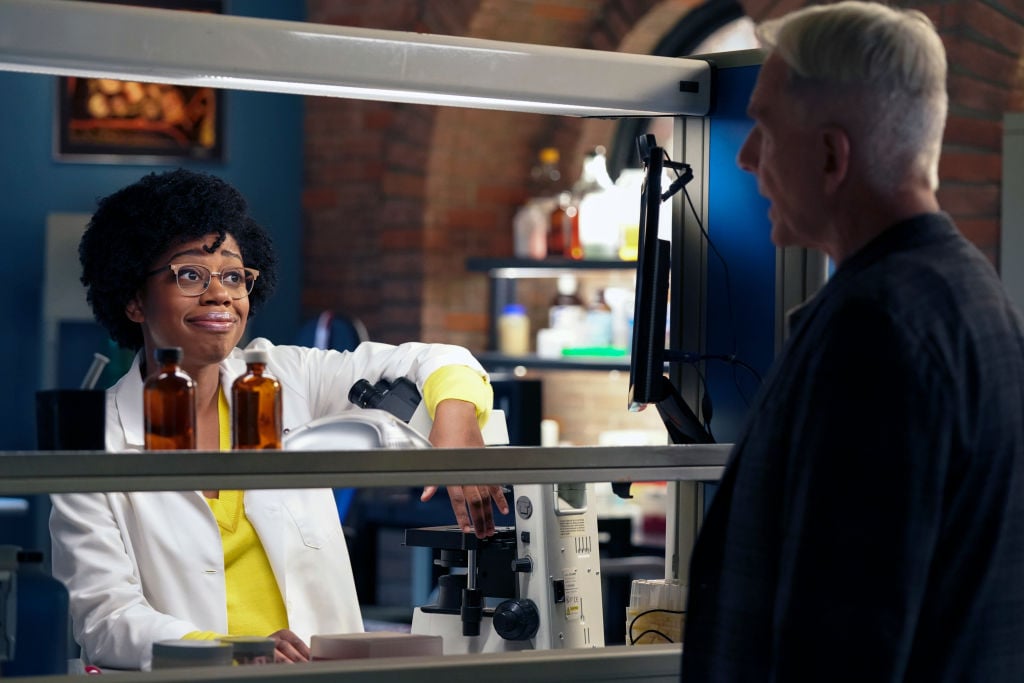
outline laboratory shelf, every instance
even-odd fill
[[[730,448],[729,444],[693,445],[652,446],[494,447],[475,449],[388,449],[349,451],[278,451],[274,452],[166,451],[115,453],[84,451],[0,452],[0,495],[16,495],[79,492],[190,490],[213,488],[254,489],[482,484],[499,481],[505,484],[533,484],[568,482],[715,481],[721,476]]]
[[[628,356],[620,357],[593,357],[547,358],[538,356],[534,354],[521,356],[508,355],[497,352],[482,352],[474,355],[488,371],[493,371],[521,367],[534,369],[557,370],[617,370],[628,371],[630,366],[630,360]]]
[[[541,369],[588,370],[620,370],[629,368],[629,358],[578,358],[550,359],[532,355],[521,357],[517,363],[514,357],[496,353],[498,335],[497,326],[498,318],[505,305],[516,301],[516,281],[523,279],[555,278],[568,274],[577,274],[581,272],[636,271],[636,261],[609,260],[577,260],[561,258],[540,259],[506,258],[467,258],[466,263],[467,271],[487,274],[489,281],[489,314],[490,318],[488,346],[492,351],[477,355],[488,369],[501,369],[518,366]]]
[[[577,260],[561,258],[539,259],[507,258],[468,258],[465,263],[468,271],[487,273],[490,277],[512,279],[550,277],[590,270],[596,271],[605,270],[636,270],[637,261],[607,260]]]

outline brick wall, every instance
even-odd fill
[[[1015,0],[987,2],[967,1],[951,2],[897,2],[893,4],[919,9],[929,16],[938,28],[946,46],[949,64],[949,116],[940,163],[940,203],[956,220],[962,232],[986,253],[994,264],[998,263],[1000,219],[1002,117],[1005,111],[1018,111],[1022,108],[1021,53],[1024,42],[1024,3]],[[787,0],[740,0],[745,12],[756,20],[777,16],[806,3]]]
[[[524,182],[540,148],[552,144],[563,152],[562,174],[567,184],[577,177],[585,150],[609,142],[614,124],[536,115],[319,98],[306,99],[306,189],[304,197],[304,251],[309,267],[304,284],[303,311],[308,317],[327,307],[362,317],[374,339],[391,342],[418,339],[459,343],[478,350],[484,348],[488,319],[483,275],[465,273],[464,262],[468,256],[504,256],[512,253],[511,222],[516,209],[529,196]],[[427,0],[306,0],[309,22],[415,31],[574,47],[615,48],[655,7],[661,16],[676,19],[692,2],[643,0],[466,0],[434,2]],[[634,39],[630,51],[647,52],[662,34],[648,19],[643,40]]]
[[[525,180],[539,148],[552,144],[562,150],[562,174],[567,184],[578,176],[583,153],[597,144],[610,144],[615,122],[476,110],[314,98],[306,99],[305,281],[302,307],[307,317],[327,308],[362,317],[374,339],[393,343],[413,339],[458,343],[477,351],[485,348],[488,320],[485,276],[464,270],[467,256],[500,257],[512,254],[511,220],[516,209],[528,195]],[[940,200],[966,235],[998,263],[1002,112],[1024,109],[1020,55],[1024,36],[1024,0],[969,1],[897,2],[925,11],[941,30],[950,58],[950,114],[940,168]],[[690,0],[307,0],[308,19],[314,22],[642,53],[647,53],[698,2]],[[745,12],[757,21],[806,5],[805,0],[741,0]],[[579,443],[593,442],[589,425],[566,424],[563,429]],[[621,410],[621,391],[608,391],[606,410]],[[572,402],[546,393],[545,400],[553,404]]]
[[[528,193],[524,179],[539,147],[554,145],[563,151],[563,178],[571,183],[585,150],[610,141],[615,123],[523,114],[308,97],[306,123],[305,252],[308,266],[302,307],[308,316],[325,307],[350,312],[364,319],[374,338],[394,342],[412,338],[452,341],[480,349],[484,344],[488,316],[482,292],[486,284],[481,275],[465,273],[463,263],[466,256],[502,256],[511,253],[511,218]],[[998,258],[1002,113],[1023,108],[1020,55],[1024,36],[1024,1],[1002,2],[908,2],[928,14],[939,27],[949,52],[951,105],[941,166],[940,200],[966,234],[996,262]],[[696,3],[692,0],[447,0],[439,3],[426,0],[307,0],[309,21],[645,53]],[[801,0],[743,0],[744,10],[757,21],[806,4]]]

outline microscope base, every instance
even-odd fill
[[[480,626],[480,636],[462,636],[462,621],[459,615],[430,612],[425,612],[420,608],[415,608],[413,616],[411,633],[418,634],[441,635],[443,644],[443,654],[469,654],[513,651],[535,649],[533,640],[513,641],[504,639],[494,630],[490,615],[485,614]]]

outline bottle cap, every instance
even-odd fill
[[[577,291],[578,286],[576,277],[570,274],[560,275],[557,282],[557,289],[559,294],[567,296],[575,294]]]
[[[167,347],[165,348],[157,348],[154,355],[157,362],[161,364],[168,363],[180,363],[184,353],[180,347]]]
[[[248,349],[244,351],[244,359],[247,364],[252,363],[256,363],[267,364],[269,361],[269,354],[266,349],[258,348]]]
[[[525,308],[522,304],[514,303],[510,303],[505,305],[502,311],[503,315],[525,315]]]
[[[547,147],[540,149],[539,156],[540,162],[552,164],[557,163],[560,159],[560,154],[558,148]]]

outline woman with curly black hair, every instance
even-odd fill
[[[308,660],[310,635],[363,630],[349,559],[332,492],[324,490],[152,492],[54,495],[50,524],[54,573],[69,589],[75,636],[87,662],[117,668],[150,668],[152,643],[173,638],[210,639],[225,635],[272,635],[278,661]],[[112,452],[144,449],[142,388],[158,347],[181,347],[183,368],[195,380],[198,449],[230,450],[230,385],[245,369],[242,349],[237,348],[247,322],[273,292],[278,264],[267,232],[249,216],[245,200],[236,189],[213,175],[180,170],[147,176],[100,201],[79,246],[83,282],[96,318],[120,345],[138,351],[132,368],[107,392],[106,445]],[[480,428],[489,413],[493,397],[485,371],[466,349],[447,345],[411,343],[394,346],[366,341],[351,353],[276,345],[258,338],[248,345],[268,351],[268,371],[282,383],[283,423],[287,431],[317,418],[359,409],[346,398],[355,381],[406,378],[415,381],[434,420],[429,439],[437,447],[483,446]],[[493,533],[492,503],[507,514],[507,505],[497,486],[453,486],[448,489],[459,525],[481,537]]]

